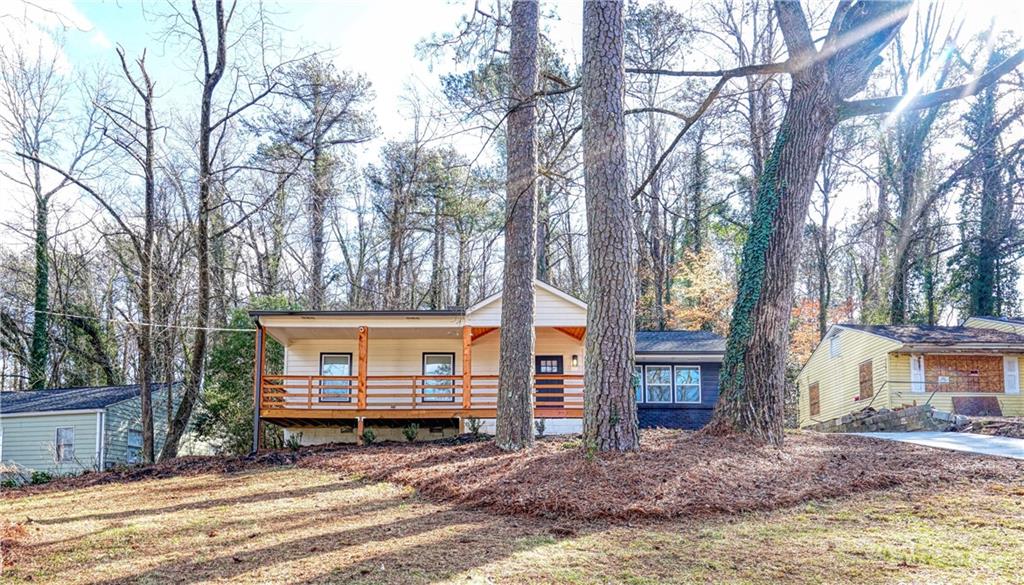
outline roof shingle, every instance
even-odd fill
[[[725,353],[725,339],[718,335],[705,331],[636,331],[636,354],[652,353],[665,354],[673,353],[684,354],[714,354]]]
[[[874,325],[840,324],[844,328],[863,331],[886,337],[904,343],[951,345],[962,343],[1024,344],[1024,336],[999,330],[973,327],[953,326],[904,325]]]
[[[100,409],[113,404],[136,397],[140,392],[138,384],[117,386],[81,387],[49,389],[32,391],[0,392],[0,414]],[[165,384],[153,384],[153,391],[162,389]]]

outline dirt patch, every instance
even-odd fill
[[[1024,417],[971,417],[970,422],[967,426],[962,429],[962,432],[966,432],[982,434],[1015,438],[1024,438]]]
[[[17,522],[11,522],[3,519],[0,523],[0,569],[5,566],[13,566],[23,553],[24,541],[28,533],[23,523]]]
[[[949,452],[855,436],[802,433],[789,434],[782,449],[756,445],[742,438],[724,438],[679,431],[644,431],[641,450],[635,453],[586,455],[575,441],[548,437],[527,453],[503,453],[490,442],[451,446],[413,445],[384,445],[322,453],[303,458],[298,464],[412,486],[428,497],[500,513],[572,520],[702,517],[787,507],[798,503],[899,486],[926,488],[959,482],[1024,481],[1024,462]]]

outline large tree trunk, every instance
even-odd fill
[[[788,347],[789,314],[793,299],[794,267],[799,264],[802,232],[815,177],[831,132],[837,122],[836,110],[826,80],[807,76],[795,80],[787,110],[772,153],[762,173],[752,225],[744,246],[740,279],[721,376],[720,397],[710,428],[717,432],[742,431],[761,441],[779,445],[783,442],[785,364]]]
[[[792,87],[785,114],[771,154],[762,173],[752,223],[744,248],[739,284],[721,376],[719,401],[708,430],[720,434],[740,432],[760,441],[781,446],[783,440],[785,369],[794,279],[799,260],[804,224],[815,178],[831,134],[839,119],[839,103],[860,91],[879,62],[878,53],[892,40],[906,16],[907,2],[839,3],[822,50],[832,51],[828,58],[821,58],[799,2],[776,0],[775,9],[791,61],[798,64],[792,75]],[[866,29],[876,31],[865,37],[860,32]]]
[[[161,460],[176,457],[180,440],[186,431],[195,405],[204,386],[211,298],[210,281],[210,242],[209,223],[212,206],[211,190],[213,179],[211,154],[213,93],[224,73],[227,47],[225,15],[222,0],[216,0],[216,63],[212,70],[207,69],[204,77],[199,128],[199,197],[196,222],[197,286],[195,335],[191,350],[189,370],[182,398],[168,432],[160,456]],[[210,63],[209,47],[204,44],[201,48],[206,63]],[[196,20],[200,19],[196,0],[192,4]]]
[[[155,224],[155,181],[154,164],[156,127],[153,106],[153,89],[147,73],[143,67],[142,74],[145,85],[143,94],[146,144],[144,162],[145,184],[144,229],[140,259],[139,294],[140,317],[143,323],[139,329],[139,365],[138,380],[140,391],[143,441],[143,458],[146,463],[155,462],[155,444],[152,395],[153,354],[152,350],[153,328],[153,256]]]
[[[324,234],[325,219],[328,195],[329,167],[328,155],[322,143],[323,137],[317,122],[312,133],[312,180],[309,204],[309,232],[311,255],[309,271],[308,306],[309,310],[323,310],[325,298],[324,267],[326,252],[326,246]],[[319,118],[321,107],[320,85],[313,83],[313,114]]]
[[[534,276],[536,268],[537,157],[536,146],[536,113],[535,96],[538,80],[538,6],[534,0],[517,0],[512,3],[511,22],[509,114],[507,124],[507,204],[505,238],[505,256],[499,366],[499,384],[496,429],[496,444],[504,450],[516,450],[531,447],[533,442],[534,335]]]
[[[35,198],[36,204],[35,239],[35,273],[34,314],[29,366],[29,384],[31,389],[40,390],[46,387],[48,378],[47,369],[49,350],[49,305],[49,261],[47,245],[48,241],[48,198],[42,194],[39,186],[40,169],[38,163],[33,163],[37,190]]]
[[[583,81],[582,86],[584,174],[588,228],[590,287],[591,292],[586,337],[584,440],[586,446],[604,451],[630,451],[639,447],[637,416],[632,380],[635,338],[636,288],[636,247],[632,207],[626,185],[627,170],[623,105],[624,85],[623,5],[621,1],[588,1],[583,6]]]

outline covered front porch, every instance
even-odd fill
[[[492,325],[473,326],[460,315],[418,312],[398,315],[261,315],[256,334],[258,363],[255,387],[258,420],[286,427],[313,427],[355,423],[360,429],[366,420],[453,420],[460,424],[470,417],[494,419],[497,407],[500,328]],[[535,417],[545,419],[581,419],[583,408],[583,326],[537,326],[534,362]],[[266,370],[266,342],[271,337],[285,347],[284,369],[280,373]]]

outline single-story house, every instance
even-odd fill
[[[285,428],[286,440],[294,436],[303,444],[353,440],[370,426],[379,439],[402,439],[401,428],[417,422],[421,439],[451,436],[477,421],[484,432],[493,432],[496,413],[502,300],[500,292],[466,309],[394,311],[251,311],[257,328],[257,363],[254,388],[256,425],[268,422]],[[669,331],[637,333],[636,388],[641,425],[694,428],[705,423],[718,395],[718,372],[724,351],[724,339],[706,332]],[[545,434],[578,433],[582,428],[587,303],[538,280],[535,285],[535,418],[542,420]],[[283,372],[268,372],[263,357],[268,336],[285,346]]]
[[[1020,360],[1024,353],[1024,335],[1002,327],[989,327],[998,320],[972,318],[962,326],[934,326],[908,325],[894,326],[842,324],[831,326],[798,375],[800,426],[807,426],[837,418],[870,407],[877,409],[929,404],[940,410],[965,413],[972,404],[989,404],[1009,416],[1024,416],[1024,403],[1020,391]]]
[[[139,385],[120,386],[81,387],[9,392],[0,392],[0,463],[23,470],[38,470],[56,473],[75,473],[87,470],[106,469],[117,465],[141,462],[142,444],[141,401]],[[153,392],[154,431],[157,451],[161,450],[166,434],[168,415],[168,384],[154,384]],[[173,410],[181,400],[180,385],[174,383],[171,398]]]

